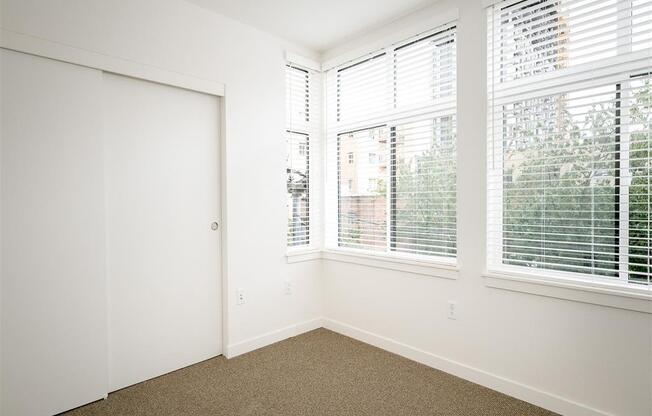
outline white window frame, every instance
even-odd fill
[[[309,80],[308,90],[310,111],[308,115],[309,119],[304,129],[286,125],[284,131],[285,136],[291,131],[307,135],[308,139],[306,149],[306,154],[309,159],[308,168],[309,228],[310,232],[308,244],[304,244],[293,246],[286,243],[286,263],[294,263],[312,260],[320,259],[323,238],[322,197],[323,168],[322,163],[323,148],[322,133],[322,90],[323,84],[320,64],[307,58],[286,51],[286,60],[285,65],[308,72]]]
[[[502,212],[492,212],[490,208],[503,202],[502,180],[492,181],[503,176],[502,153],[502,135],[499,127],[495,126],[497,103],[524,100],[565,91],[568,84],[574,84],[573,90],[591,86],[591,80],[584,79],[581,74],[592,68],[593,62],[510,81],[511,86],[508,92],[493,84],[499,65],[492,53],[491,37],[487,37],[487,154],[487,189],[494,187],[495,191],[487,193],[487,255],[484,276],[486,286],[628,309],[652,314],[652,286],[637,285],[628,281],[627,257],[629,250],[628,232],[629,221],[619,221],[620,230],[619,249],[619,271],[617,279],[598,277],[585,273],[567,272],[502,264],[503,255],[502,250]],[[619,210],[620,218],[629,218],[629,188],[632,178],[629,166],[629,157],[622,158],[629,153],[630,132],[622,128],[628,126],[625,121],[620,129],[620,201]],[[621,44],[618,49],[619,55],[605,60],[612,66],[619,66],[621,72],[638,73],[645,69],[640,64],[647,59],[652,60],[648,51],[629,53],[628,44]],[[503,0],[485,0],[485,5],[488,9],[487,13],[492,14],[491,6],[503,2]],[[633,0],[627,0],[617,3],[626,9]],[[620,120],[627,119],[627,109],[621,109]],[[487,34],[496,32],[497,26],[488,25]],[[595,78],[605,74],[603,70],[599,69],[593,71]],[[614,84],[623,83],[622,77],[613,76]],[[610,78],[603,78],[601,85],[608,83]],[[619,23],[624,25],[625,20],[619,19]],[[623,101],[628,98],[621,96]],[[495,255],[490,255],[492,249]]]
[[[325,221],[326,231],[324,258],[369,265],[372,263],[381,267],[437,277],[456,279],[458,274],[457,257],[430,256],[393,251],[388,249],[387,252],[376,252],[360,249],[342,247],[338,246],[337,198],[326,198],[326,215],[331,218]],[[434,109],[426,110],[422,108],[406,109],[396,109],[392,103],[385,111],[379,112],[375,118],[367,119],[363,122],[340,122],[337,111],[331,110],[327,112],[327,117],[338,122],[327,126],[327,155],[337,155],[337,137],[348,132],[369,129],[381,125],[389,129],[401,124],[426,119],[429,115],[434,119],[452,114],[444,114],[439,106],[435,104]],[[385,47],[373,50],[355,59],[336,63],[339,67],[353,65],[384,54],[387,78],[393,77],[393,54],[396,49],[417,39],[427,37],[440,31],[445,27],[457,27],[457,9],[448,16],[444,16],[445,20],[439,24],[430,26],[437,28],[427,30]],[[338,171],[333,161],[337,156],[326,159],[326,189],[332,190],[337,184]],[[326,91],[329,83],[333,85],[337,83],[336,71],[326,72]],[[390,245],[390,224],[388,219],[387,232],[387,247]],[[390,197],[387,197],[387,217],[391,216]],[[388,165],[386,182],[388,187],[390,183],[390,170]],[[331,69],[336,66],[330,62],[322,66]],[[458,240],[456,247],[459,251],[459,232],[455,232]],[[456,223],[459,227],[459,214],[456,210]],[[391,89],[391,83],[387,82],[386,87]],[[388,92],[388,96],[393,96],[393,90]],[[382,156],[378,154],[379,161]]]

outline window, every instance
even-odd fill
[[[286,193],[288,216],[287,243],[288,247],[307,247],[313,243],[314,235],[314,219],[317,218],[315,211],[317,206],[314,201],[318,194],[315,190],[317,181],[312,179],[318,170],[314,168],[314,157],[319,147],[315,145],[318,141],[319,114],[314,113],[316,106],[311,105],[319,88],[317,74],[306,69],[288,65],[286,69],[286,136],[287,158]]]
[[[373,113],[379,112],[386,109],[385,89],[381,86],[385,83],[387,54],[382,53],[378,55],[364,60],[337,71],[337,83],[339,87],[339,94],[336,111],[337,123],[343,123]]]
[[[530,0],[500,2],[489,9],[488,66],[488,268],[500,271],[536,271],[550,276],[616,283],[649,285],[652,271],[650,214],[652,129],[652,0]]]
[[[388,47],[369,56],[329,70],[327,76],[327,109],[329,113],[327,170],[333,186],[327,190],[327,247],[388,254],[401,257],[426,256],[450,263],[456,256],[456,28],[454,24],[448,24],[426,34]]]
[[[353,190],[350,185],[347,193],[340,188],[339,211],[339,239],[341,247],[362,248],[385,251],[387,232],[387,195],[376,190],[379,181],[387,177],[387,164],[379,165],[366,164],[346,165],[339,171],[340,183],[353,183],[362,184],[362,188]],[[371,149],[381,152],[387,152],[388,140],[387,129],[382,127],[343,134],[338,137],[339,147],[348,155],[350,161],[353,154],[368,154]],[[384,137],[376,139],[379,135]]]
[[[371,192],[377,192],[377,191],[379,180],[378,178],[370,178],[368,182],[368,191]]]

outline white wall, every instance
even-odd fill
[[[386,347],[463,376],[553,408],[566,414],[601,414],[588,409],[593,408],[607,414],[630,416],[649,416],[652,412],[652,315],[485,287],[481,274],[484,266],[485,244],[485,103],[485,13],[479,0],[451,1],[441,2],[425,11],[389,25],[346,46],[323,54],[325,61],[349,53],[367,44],[382,43],[383,38],[392,33],[413,31],[455,7],[459,7],[458,84],[458,167],[459,280],[447,280],[333,261],[324,260],[325,316],[330,327]],[[458,301],[459,320],[448,320],[446,314],[447,300]]]
[[[327,60],[396,31],[410,32],[410,27],[445,12],[453,5],[460,8],[459,41],[459,157],[466,162],[459,164],[460,279],[456,281],[438,279],[332,261],[286,264],[284,256],[286,223],[285,195],[284,88],[283,50],[289,46],[279,39],[179,0],[106,1],[102,0],[2,0],[2,28],[223,83],[226,87],[225,113],[226,165],[227,252],[224,259],[227,264],[230,302],[225,337],[235,353],[291,333],[297,328],[275,332],[319,317],[322,313],[322,288],[324,295],[324,314],[327,318],[416,347],[442,365],[452,360],[479,370],[468,374],[488,374],[486,379],[507,378],[506,389],[521,384],[546,392],[552,403],[577,402],[608,414],[649,416],[652,405],[652,326],[651,315],[487,288],[481,277],[484,255],[484,173],[485,107],[484,14],[479,0],[443,1],[424,13],[411,16],[323,56]],[[447,299],[459,301],[459,320],[448,321],[445,314]],[[247,304],[236,306],[232,295],[238,287],[246,290]],[[288,278],[295,281],[294,295],[283,295],[283,281]],[[313,59],[310,52],[297,50]]]
[[[2,0],[2,28],[112,56],[223,83],[226,88],[224,125],[226,162],[224,168],[227,198],[225,207],[227,221],[222,228],[227,230],[225,261],[231,298],[238,287],[246,290],[246,305],[237,306],[233,300],[228,306],[225,333],[227,349],[241,352],[257,343],[251,340],[264,334],[267,341],[293,333],[293,326],[319,317],[321,313],[320,280],[320,264],[316,262],[285,264],[286,209],[285,205],[284,72],[284,50],[288,48],[314,59],[309,51],[303,51],[265,33],[180,0],[105,1],[101,0]],[[294,294],[283,295],[285,279],[294,280]]]

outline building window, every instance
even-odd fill
[[[368,181],[368,192],[373,193],[377,192],[379,178],[370,178]]]
[[[326,191],[336,203],[327,215],[338,228],[328,228],[326,244],[333,247],[386,253],[396,256],[426,256],[450,263],[454,261],[457,249],[456,190],[456,31],[455,24],[448,24],[427,34],[386,48],[381,52],[329,71],[327,89],[331,124],[327,125],[331,158],[327,161],[332,177],[337,176],[336,187]]]
[[[554,277],[628,284],[650,284],[651,271],[650,217],[652,126],[652,82],[650,61],[652,42],[649,20],[641,18],[649,13],[652,2],[633,0],[608,2],[596,9],[567,0],[539,0],[534,2],[498,3],[489,9],[489,47],[488,228],[488,268],[499,271],[533,271]]]

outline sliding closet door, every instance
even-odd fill
[[[2,406],[0,414],[15,416],[51,415],[102,398],[107,390],[107,341],[106,286],[104,271],[104,201],[101,134],[102,72],[60,62],[0,49],[2,114],[1,143],[1,231]]]
[[[221,354],[219,232],[211,225],[219,219],[219,106],[217,97],[105,73],[104,80],[104,137],[106,154],[107,218],[107,257],[109,281],[109,300],[110,390],[115,390]]]

